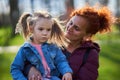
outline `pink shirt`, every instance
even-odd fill
[[[45,72],[44,76],[46,77],[50,77],[50,69],[43,54],[41,47],[41,45],[36,44],[32,43],[32,45],[36,48],[40,55],[42,59],[42,63],[45,70]]]

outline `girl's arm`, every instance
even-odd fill
[[[26,80],[28,79],[24,76],[22,70],[23,72],[24,62],[24,55],[22,55],[26,53],[23,52],[23,48],[20,48],[20,49],[17,54],[15,58],[14,59],[13,63],[11,65],[11,74],[14,80]]]
[[[69,65],[67,60],[65,56],[62,52],[60,48],[56,48],[56,52],[55,63],[56,64],[58,69],[63,76],[65,73],[73,73],[72,70]]]

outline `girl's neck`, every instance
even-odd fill
[[[42,44],[38,44],[31,42],[32,45],[37,46]]]
[[[35,46],[40,45],[42,45],[42,43],[37,43],[33,41],[30,41],[31,44]]]
[[[44,43],[41,43],[33,39],[32,41],[31,39],[31,43],[35,45],[40,45]]]

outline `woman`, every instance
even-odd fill
[[[97,9],[94,7],[88,6],[86,6],[82,8],[74,11],[72,12],[71,17],[66,26],[66,31],[65,35],[70,41],[70,42],[67,48],[63,50],[63,52],[66,56],[68,60],[69,64],[73,71],[73,80],[96,80],[98,76],[99,58],[99,54],[100,48],[98,44],[92,41],[92,37],[98,32],[103,32],[110,31],[110,27],[114,20],[113,15],[112,17],[111,13],[107,7],[104,7]],[[38,75],[39,77],[39,72],[33,67],[31,67],[28,75],[29,79],[33,80],[37,80]],[[84,57],[87,51],[88,54],[89,52],[87,59],[84,61]],[[84,64],[82,63],[84,62]]]

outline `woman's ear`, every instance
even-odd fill
[[[83,40],[87,41],[91,40],[92,34],[86,34],[83,39]]]
[[[87,34],[88,37],[92,37],[92,34],[88,33],[90,34]]]

